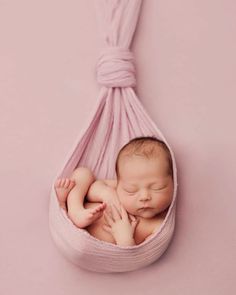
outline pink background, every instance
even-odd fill
[[[236,253],[235,182],[236,156],[235,116],[236,74],[236,37],[235,1],[191,0],[170,1],[145,0],[143,4],[140,19],[132,47],[137,63],[137,94],[147,111],[165,136],[173,149],[177,160],[179,183],[176,230],[172,244],[158,262],[135,272],[116,274],[98,274],[79,269],[66,260],[58,251],[51,238],[48,226],[49,195],[51,183],[75,141],[82,126],[97,98],[99,87],[96,82],[94,71],[100,44],[93,1],[17,0],[1,0],[0,5],[0,128],[1,137],[0,170],[1,187],[0,208],[0,293],[4,295],[53,294],[113,294],[210,295],[235,294]]]

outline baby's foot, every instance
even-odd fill
[[[66,203],[67,197],[70,191],[75,185],[75,181],[67,178],[58,178],[54,186],[57,196],[60,205],[63,209],[67,210]]]
[[[94,208],[91,208],[83,209],[79,211],[77,211],[76,215],[70,216],[71,219],[75,224],[77,226],[80,228],[84,228],[88,226],[98,219],[103,215],[103,211],[104,211],[106,207],[106,203],[103,203]]]

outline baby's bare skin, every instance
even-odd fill
[[[69,216],[76,226],[81,227],[79,228],[84,228],[102,216],[103,210],[105,209],[106,205],[105,203],[98,203],[95,207],[93,206],[89,208],[80,207],[77,201],[77,197],[76,193],[77,193],[76,181],[68,178],[64,178],[60,179],[60,177],[56,182],[54,187],[56,191],[60,206],[67,211]],[[69,202],[68,200],[69,194],[74,187],[74,191],[70,198]],[[80,189],[81,189],[81,185],[79,184],[80,185]]]
[[[61,206],[65,209],[65,203],[67,203],[68,211],[68,215],[75,225],[81,228],[85,228],[93,236],[101,240],[116,244],[114,237],[108,232],[104,228],[106,221],[103,214],[109,204],[117,204],[121,203],[128,213],[136,217],[138,221],[133,236],[136,245],[142,242],[152,234],[158,230],[164,219],[170,205],[173,192],[173,181],[170,177],[163,174],[165,163],[160,158],[158,161],[158,172],[155,168],[157,164],[152,161],[145,160],[135,157],[121,163],[122,175],[117,183],[116,179],[110,180],[96,180],[91,171],[85,167],[78,167],[72,174],[70,179],[59,179],[55,185],[55,189]],[[143,205],[151,208],[142,209]],[[87,200],[84,201],[85,195]]]
[[[134,233],[134,238],[136,246],[137,245],[141,243],[145,240],[151,235],[158,230],[162,223],[167,212],[167,211],[163,213],[157,218],[152,220],[144,219],[146,218],[136,217],[139,219],[139,223],[137,224],[136,229]],[[102,216],[89,226],[86,229],[89,233],[98,239],[101,240],[115,244],[117,244],[115,240],[112,235],[103,229],[103,227],[106,223],[105,219],[103,214]],[[85,208],[91,208],[95,207],[98,203],[85,203]]]
[[[89,202],[85,201],[84,206],[85,210],[78,211],[78,215],[71,215],[70,218],[76,226],[81,228],[85,228],[89,233],[98,239],[115,244],[116,243],[112,235],[103,229],[103,226],[106,225],[106,221],[104,218],[103,212],[106,208],[106,203],[93,202]],[[167,212],[166,211],[161,214],[155,218],[151,219],[141,218],[143,217],[137,217],[139,221],[134,234],[134,238],[136,245],[141,243],[159,228],[164,219]],[[113,194],[114,198],[116,193],[115,191],[117,183],[116,180],[105,179],[96,181],[91,185],[91,189],[88,195],[93,198],[97,196],[96,194],[106,196]],[[75,181],[67,178],[65,179],[62,178],[57,180],[55,187],[59,201],[62,206],[62,208],[67,209],[65,205],[69,192],[75,185]],[[73,203],[67,202],[68,205],[73,207]],[[82,220],[86,220],[85,223],[81,222]],[[81,226],[81,224],[86,224],[86,226]],[[80,215],[84,213],[84,215]],[[80,216],[80,218],[76,217]]]

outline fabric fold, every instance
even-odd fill
[[[147,113],[138,98],[133,88],[134,83],[131,65],[124,62],[124,57],[119,51],[110,62],[107,55],[103,60],[108,68],[98,66],[98,76],[102,77],[99,81],[101,87],[97,101],[85,125],[81,128],[78,137],[54,180],[51,188],[49,214],[49,225],[53,240],[63,255],[73,263],[87,270],[106,273],[132,271],[148,265],[157,260],[166,250],[173,236],[175,225],[175,217],[177,193],[177,169],[173,151],[162,133]],[[74,169],[80,166],[85,166],[91,169],[97,178],[115,178],[115,161],[120,148],[130,140],[139,136],[155,136],[166,143],[170,151],[173,163],[174,189],[172,201],[165,218],[159,230],[139,245],[131,246],[121,246],[96,239],[85,230],[77,227],[72,223],[64,209],[59,206],[54,186],[56,179],[60,177],[70,177]],[[125,55],[129,50],[138,19],[142,0],[95,0],[96,11],[104,44],[104,47],[118,48],[123,48]],[[117,69],[119,74],[115,74]]]

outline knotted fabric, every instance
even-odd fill
[[[94,0],[98,19],[100,25],[103,44],[100,57],[95,68],[98,82],[105,87],[101,88],[90,115],[86,120],[83,125],[78,127],[79,135],[52,183],[50,203],[49,223],[52,236],[58,248],[65,257],[80,267],[91,271],[107,273],[112,272],[122,272],[136,270],[152,263],[164,253],[168,246],[174,233],[177,189],[177,170],[174,155],[165,137],[148,114],[139,100],[133,88],[135,81],[134,59],[129,47],[135,30],[142,0]],[[121,246],[98,239],[92,235],[85,229],[81,229],[74,225],[68,216],[67,211],[60,207],[54,187],[55,179],[63,177],[71,177],[72,172],[79,166],[84,166],[90,168],[97,179],[116,178],[115,163],[119,151],[129,140],[140,136],[155,136],[165,142],[169,149],[172,157],[174,176],[174,189],[172,201],[165,218],[159,229],[140,244],[132,246]],[[86,103],[86,99],[80,99],[81,103]]]
[[[133,87],[136,85],[135,70],[134,58],[133,53],[129,50],[124,48],[118,47],[108,47],[103,49],[101,53],[96,66],[97,76],[97,82],[101,85],[107,87]]]

